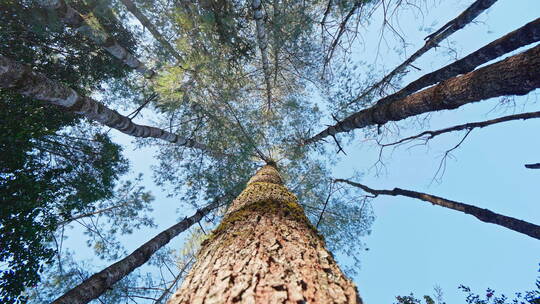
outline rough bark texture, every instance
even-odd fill
[[[540,87],[540,45],[524,52],[466,74],[448,79],[437,85],[395,101],[385,104],[378,104],[353,114],[333,126],[329,127],[318,134],[304,141],[304,144],[312,143],[333,135],[372,125],[381,125],[391,121],[398,121],[413,116],[429,112],[450,109],[454,109],[466,104],[494,97],[510,95],[524,95],[535,89]]]
[[[11,89],[23,95],[64,107],[68,110],[82,115],[88,118],[132,136],[145,138],[150,137],[167,141],[171,143],[194,148],[208,152],[215,156],[222,156],[213,152],[207,147],[188,138],[171,133],[162,129],[133,123],[128,117],[124,116],[89,97],[79,95],[76,91],[56,81],[49,79],[41,73],[34,72],[31,67],[19,63],[0,55],[0,88],[6,88]]]
[[[364,185],[344,179],[337,179],[336,182],[343,182],[361,189],[376,196],[380,195],[399,196],[404,196],[421,200],[440,206],[472,215],[480,220],[484,222],[496,224],[540,240],[540,226],[521,220],[496,213],[489,210],[439,197],[434,195],[397,188],[390,190],[380,190],[372,189]]]
[[[131,0],[121,0],[128,10],[138,19],[141,24],[151,32],[153,36],[171,55],[177,59],[180,64],[184,61],[182,57],[163,36],[157,29],[150,21],[136,6]]]
[[[455,76],[473,71],[477,67],[505,54],[516,50],[521,47],[531,44],[540,40],[540,17],[522,27],[490,43],[461,59],[433,72],[427,74],[414,81],[399,91],[377,101],[377,104],[385,104],[404,97],[426,87]]]
[[[477,0],[458,16],[433,33],[428,36],[424,45],[401,64],[388,74],[381,80],[375,84],[368,90],[356,98],[353,103],[361,100],[373,92],[378,89],[382,90],[385,86],[391,82],[392,78],[401,73],[413,62],[425,53],[439,44],[443,40],[450,36],[450,35],[464,27],[484,11],[493,5],[498,0]]]
[[[98,45],[102,47],[113,56],[121,61],[125,64],[141,73],[147,77],[150,78],[154,76],[155,72],[148,68],[132,54],[111,37],[101,28],[97,27],[97,25],[86,22],[85,17],[69,5],[63,0],[54,0],[52,1],[47,1],[47,7],[55,11],[63,22],[68,26],[74,28],[78,31],[84,33]]]
[[[261,54],[261,58],[264,76],[266,86],[267,96],[268,110],[270,110],[272,97],[271,93],[270,70],[268,56],[267,52],[268,44],[267,35],[266,35],[263,9],[261,0],[253,0],[252,5],[253,15],[255,20],[256,26],[256,33],[258,44]]]
[[[195,304],[208,303],[361,303],[354,284],[345,277],[338,267],[331,254],[325,249],[324,242],[306,217],[295,196],[283,186],[277,170],[271,166],[265,166],[251,179],[246,188],[231,205],[221,224],[203,244],[196,263],[178,291],[169,300],[169,304],[191,303]]]
[[[199,210],[192,216],[183,220],[160,233],[137,249],[125,258],[115,263],[92,276],[54,301],[53,304],[76,304],[87,303],[98,297],[117,282],[137,268],[145,263],[154,253],[165,245],[172,239],[199,221],[212,210],[219,206],[220,200],[218,199],[210,205]]]

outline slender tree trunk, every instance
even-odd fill
[[[425,193],[397,188],[390,190],[378,190],[370,188],[362,184],[342,179],[336,179],[335,182],[342,182],[360,188],[365,191],[376,196],[380,195],[399,196],[403,196],[422,200],[433,204],[465,213],[473,216],[484,222],[491,223],[504,227],[529,236],[540,240],[540,226],[521,220],[493,212],[487,209],[480,208],[475,206],[450,200]]]
[[[423,46],[387,75],[381,80],[372,86],[366,91],[356,98],[353,102],[361,100],[372,93],[376,90],[382,91],[386,85],[390,83],[395,76],[405,71],[408,66],[413,62],[431,49],[438,46],[440,42],[448,37],[468,24],[484,11],[493,5],[498,0],[477,0],[458,16],[424,39],[426,40],[424,47]]]
[[[448,79],[441,83],[401,99],[385,104],[378,104],[353,114],[333,126],[329,127],[316,135],[304,141],[304,144],[309,144],[320,140],[328,136],[333,136],[338,133],[345,132],[372,125],[381,125],[391,121],[398,121],[413,116],[434,111],[449,109],[454,109],[466,104],[490,98],[509,95],[524,95],[540,87],[540,46],[536,46],[524,52],[466,74]]]
[[[463,58],[433,72],[427,74],[412,82],[402,89],[395,93],[381,99],[377,101],[377,104],[385,104],[404,97],[417,91],[424,88],[455,76],[473,71],[477,67],[503,55],[540,40],[540,17],[518,29],[488,44]]]
[[[150,21],[136,6],[134,2],[130,0],[121,0],[126,7],[139,21],[142,25],[150,31],[153,36],[171,55],[177,59],[179,64],[183,63],[183,58],[172,46]]]
[[[19,63],[0,55],[0,88],[6,88],[11,89],[25,96],[33,98],[66,108],[68,110],[84,116],[88,118],[132,136],[145,138],[150,137],[167,141],[182,146],[186,146],[205,151],[214,156],[218,157],[222,157],[225,155],[213,151],[206,146],[196,142],[192,139],[177,135],[159,128],[136,124],[131,121],[128,117],[124,116],[93,99],[79,94],[74,90],[56,81],[49,79],[41,73],[35,72],[28,66]]]
[[[134,270],[142,265],[158,250],[164,246],[172,239],[199,221],[211,211],[219,206],[221,201],[220,199],[216,199],[213,203],[206,207],[197,211],[194,215],[181,221],[162,232],[141,246],[132,253],[123,259],[113,264],[92,276],[54,301],[52,304],[80,304],[87,303],[97,298],[119,281]]]
[[[136,56],[132,54],[115,40],[94,20],[90,24],[86,21],[84,16],[70,6],[63,0],[57,0],[53,1],[43,1],[47,5],[46,7],[55,11],[63,22],[68,26],[74,28],[78,31],[83,33],[98,45],[102,47],[113,56],[121,61],[125,64],[141,73],[147,77],[150,78],[154,76],[155,72],[147,67]]]
[[[256,33],[258,44],[261,54],[261,58],[267,94],[267,104],[268,110],[271,110],[271,102],[272,98],[271,91],[271,85],[270,78],[271,78],[269,62],[267,48],[268,50],[268,42],[265,27],[264,16],[262,4],[262,0],[252,0],[252,5],[253,15],[255,20],[256,26]]]
[[[178,290],[169,300],[168,304],[193,303],[362,303],[358,295],[354,284],[343,275],[332,256],[325,248],[324,242],[306,217],[295,196],[285,188],[275,166],[268,165],[261,168],[249,182],[245,190],[234,200],[220,225],[204,243],[198,254],[196,263]]]

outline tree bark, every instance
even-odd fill
[[[536,46],[524,52],[466,74],[448,79],[437,85],[395,101],[385,104],[378,104],[353,114],[333,126],[329,127],[316,135],[304,141],[304,144],[309,144],[320,140],[328,136],[333,136],[338,133],[345,132],[372,125],[381,125],[391,121],[398,121],[413,116],[434,111],[449,109],[454,109],[466,104],[494,97],[510,95],[524,95],[540,87],[540,46]]]
[[[431,49],[437,46],[440,42],[448,37],[468,24],[479,15],[494,4],[498,0],[477,0],[458,16],[424,39],[427,40],[423,46],[381,80],[372,86],[349,104],[351,104],[360,100],[361,100],[378,89],[382,90],[386,84],[390,83],[393,77],[402,72],[413,62]]]
[[[490,43],[461,59],[433,72],[427,74],[414,81],[399,91],[377,101],[377,104],[385,104],[404,97],[426,87],[437,83],[458,75],[467,73],[472,71],[479,66],[488,62],[505,54],[516,50],[521,47],[531,44],[540,40],[540,17],[518,29]]]
[[[264,17],[263,9],[261,0],[252,0],[252,5],[253,15],[255,20],[256,26],[256,33],[258,45],[261,53],[261,58],[267,94],[267,104],[268,110],[271,110],[271,104],[272,96],[271,92],[270,71],[268,56],[267,51],[268,45],[267,34],[266,36]]]
[[[324,242],[306,217],[295,196],[284,186],[277,170],[273,165],[266,165],[248,182],[247,187],[231,204],[221,224],[203,244],[198,254],[196,263],[178,290],[169,300],[168,304],[193,303],[362,303],[352,282],[345,277],[338,267],[332,256],[325,248]]]
[[[167,141],[182,146],[186,146],[205,151],[214,156],[220,157],[225,156],[213,151],[206,146],[196,142],[192,139],[177,135],[159,128],[136,124],[131,121],[128,117],[124,116],[93,99],[79,94],[74,90],[56,81],[49,79],[41,73],[35,72],[28,66],[19,63],[0,55],[0,88],[4,88],[11,89],[25,96],[48,102],[65,108],[70,111],[80,114],[88,118],[132,136],[145,138],[150,137]]]
[[[342,182],[360,188],[365,191],[376,196],[380,195],[399,196],[404,196],[421,200],[443,207],[459,211],[473,216],[484,222],[491,223],[504,227],[540,240],[540,226],[521,220],[493,212],[489,210],[439,197],[434,195],[397,188],[390,190],[380,190],[372,189],[362,184],[342,179],[336,179],[335,182]]]
[[[144,27],[148,29],[156,40],[164,47],[165,47],[170,54],[177,59],[180,65],[183,61],[182,57],[163,36],[144,14],[136,7],[135,3],[130,0],[121,0],[126,7],[139,21]]]
[[[143,264],[158,250],[168,243],[172,239],[199,221],[212,210],[220,206],[221,199],[216,199],[213,203],[199,210],[192,216],[181,221],[162,232],[141,246],[128,256],[93,275],[82,283],[52,302],[52,304],[78,304],[87,303],[103,294],[106,290],[111,288],[117,282]]]
[[[63,0],[57,0],[53,1],[46,1],[48,8],[55,11],[63,22],[70,27],[74,28],[78,31],[83,33],[98,45],[102,47],[113,56],[132,68],[149,78],[151,78],[155,75],[154,71],[150,69],[134,55],[132,54],[115,40],[98,25],[94,24],[89,24],[82,15]]]

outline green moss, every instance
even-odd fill
[[[303,208],[298,204],[296,196],[289,191],[286,187],[276,184],[261,182],[256,182],[249,184],[246,188],[237,198],[234,204],[240,206],[238,210],[232,212],[224,218],[218,227],[214,230],[209,238],[211,240],[227,231],[239,221],[243,221],[254,216],[261,214],[278,214],[298,222],[304,223],[319,239],[324,241],[323,237],[318,232],[305,215]],[[237,237],[239,233],[233,232],[230,237]]]

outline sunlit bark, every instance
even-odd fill
[[[76,91],[56,81],[49,79],[44,75],[33,71],[31,67],[16,62],[0,55],[0,88],[6,88],[11,89],[25,96],[44,101],[63,107],[70,111],[80,114],[90,119],[120,131],[131,136],[144,138],[150,137],[167,141],[178,145],[190,147],[208,152],[215,156],[220,156],[204,145],[196,142],[192,139],[175,134],[156,127],[141,125],[134,123],[127,117],[120,114],[116,111],[109,108],[103,104],[89,97],[78,94]]]
[[[333,126],[327,128],[316,135],[304,141],[304,144],[309,144],[339,133],[372,125],[381,125],[391,121],[397,121],[420,114],[447,109],[454,109],[466,104],[490,98],[509,95],[524,95],[540,87],[540,45],[524,52],[466,74],[448,79],[441,83],[401,99],[385,104],[378,104],[353,114]]]
[[[354,284],[343,275],[332,256],[325,248],[324,242],[306,217],[295,196],[284,187],[280,176],[275,167],[268,165],[260,169],[249,182],[245,190],[234,200],[220,225],[204,243],[197,257],[197,261],[180,288],[169,300],[168,304],[194,303],[361,303]]]

